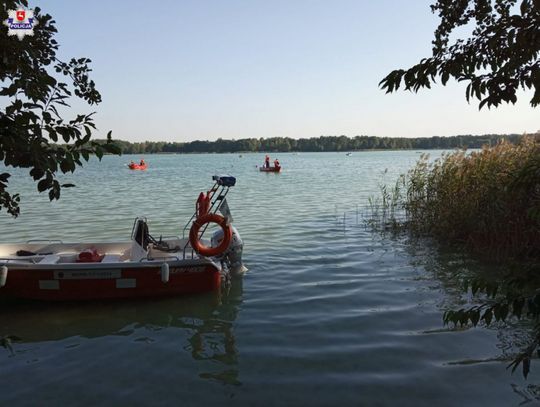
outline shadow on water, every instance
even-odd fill
[[[5,302],[0,308],[0,337],[9,337],[14,338],[4,351],[12,354],[11,358],[24,355],[29,347],[58,342],[76,342],[66,347],[76,347],[86,340],[97,340],[110,341],[115,337],[132,337],[134,342],[152,343],[168,333],[173,335],[174,348],[190,356],[199,366],[199,377],[230,385],[239,385],[238,358],[233,326],[242,303],[242,279],[234,279],[230,285],[217,292],[187,297],[132,301],[73,303]],[[211,363],[211,371],[205,371],[205,363]]]
[[[516,265],[491,262],[484,260],[480,260],[457,248],[434,244],[430,239],[409,238],[406,243],[407,251],[411,257],[412,264],[425,270],[427,274],[424,278],[434,282],[429,289],[437,289],[445,293],[438,302],[437,307],[441,312],[441,321],[443,313],[450,310],[467,309],[480,304],[491,303],[504,296],[503,292],[497,298],[488,297],[484,294],[472,295],[471,286],[463,283],[474,279],[478,279],[500,286],[500,282],[509,275],[509,268],[516,269]],[[447,362],[448,365],[471,365],[495,362],[502,362],[501,368],[506,368],[510,377],[512,371],[507,367],[523,349],[529,346],[535,335],[535,321],[527,317],[520,319],[510,317],[504,321],[494,321],[488,326],[481,321],[475,328],[470,323],[462,325],[450,323],[440,330],[425,333],[435,333],[443,331],[452,332],[458,332],[476,329],[486,329],[496,333],[498,354],[483,358],[469,358]],[[532,368],[536,371],[531,383],[520,385],[514,383],[510,384],[512,391],[524,399],[523,403],[540,401],[540,365],[538,352]],[[514,375],[521,376],[520,369]]]

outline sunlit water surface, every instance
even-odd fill
[[[263,161],[263,154],[199,155],[147,155],[148,171],[128,171],[126,163],[140,156],[105,157],[101,163],[94,161],[64,179],[78,185],[63,192],[61,201],[50,203],[44,194],[39,196],[23,172],[17,172],[11,180],[14,188],[23,192],[22,215],[14,221],[0,212],[0,242],[52,238],[66,241],[127,240],[135,216],[147,215],[153,236],[181,234],[199,192],[210,187],[212,173],[231,173],[239,180],[227,198],[237,226],[245,242],[244,260],[250,272],[220,293],[163,300],[50,305],[30,303],[3,305],[0,309],[0,335],[14,335],[22,339],[10,349],[0,348],[0,405],[295,405],[438,406],[491,405],[512,406],[535,401],[540,368],[534,363],[528,381],[505,369],[515,348],[515,334],[503,327],[454,330],[442,325],[442,313],[447,307],[458,306],[463,299],[454,275],[478,267],[454,253],[438,253],[427,244],[380,236],[363,225],[364,208],[370,195],[376,194],[381,183],[391,183],[418,159],[419,152],[379,152],[278,154],[284,170],[281,174],[260,174],[256,167]]]

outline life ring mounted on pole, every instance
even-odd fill
[[[207,213],[195,219],[191,227],[189,235],[189,240],[192,247],[197,253],[203,256],[208,257],[218,256],[224,253],[229,247],[232,237],[232,228],[224,217],[215,213]],[[209,247],[202,244],[199,238],[199,234],[201,227],[208,223],[215,223],[223,229],[223,238],[220,244],[216,247]]]

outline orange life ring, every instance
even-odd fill
[[[202,256],[209,257],[217,256],[225,252],[229,247],[232,237],[232,229],[224,217],[214,213],[208,213],[196,218],[190,229],[189,238],[190,243],[193,249]],[[199,239],[199,232],[202,226],[211,222],[218,224],[223,229],[224,236],[218,247],[209,247],[202,244]]]

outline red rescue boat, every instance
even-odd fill
[[[156,297],[205,292],[219,289],[223,278],[232,273],[240,273],[245,270],[241,260],[243,243],[236,229],[226,219],[231,219],[225,198],[230,187],[235,185],[236,178],[228,176],[214,176],[215,184],[205,197],[209,204],[200,206],[184,228],[182,237],[174,237],[155,239],[149,233],[146,218],[137,218],[134,223],[130,241],[115,243],[68,243],[49,241],[44,243],[28,242],[24,244],[0,244],[0,298],[13,298],[60,301]],[[218,223],[221,228],[208,240],[202,238],[205,229],[200,226],[210,222]],[[189,237],[185,236],[189,230]]]
[[[264,160],[264,164],[258,169],[262,172],[272,172],[279,173],[281,170],[281,166],[277,158],[273,161],[274,166],[270,166],[270,156],[266,155]]]
[[[278,172],[278,174],[281,170],[281,166],[266,167],[262,166],[258,169],[262,172]]]
[[[131,163],[129,164],[128,165],[129,169],[134,170],[145,170],[147,169],[147,165],[146,163],[142,164]]]

